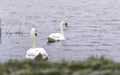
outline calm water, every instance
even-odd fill
[[[16,59],[20,60],[25,59],[25,53],[31,46],[30,35],[30,31],[32,27],[34,27],[38,30],[37,45],[38,47],[42,47],[45,48],[48,53],[49,57],[49,60],[55,61],[59,61],[63,59],[70,60],[82,60],[87,59],[87,58],[92,56],[99,57],[104,56],[108,58],[112,59],[116,61],[120,61],[120,7],[120,0],[0,0],[0,16],[2,19],[2,42],[0,45],[0,62],[3,62],[12,59]],[[49,34],[55,32],[59,32],[59,24],[62,20],[66,20],[69,24],[69,28],[65,29],[65,35],[66,39],[65,41],[48,44],[46,39]]]

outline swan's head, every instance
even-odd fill
[[[64,26],[62,27],[68,27],[68,23],[66,21],[62,21],[61,24],[62,25]]]
[[[34,28],[32,28],[31,31],[31,35],[33,36],[37,36],[37,30]]]

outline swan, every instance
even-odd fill
[[[32,28],[31,31],[31,36],[32,48],[30,48],[30,49],[26,51],[26,58],[32,60],[47,60],[48,59],[48,55],[44,48],[38,48],[40,47],[36,48],[35,37],[36,36],[37,36],[36,32],[37,32],[35,28]]]
[[[64,27],[69,27],[67,25],[69,24],[65,21],[62,21],[60,24],[60,29],[61,33],[53,33],[48,36],[48,38],[47,38],[49,43],[51,42],[62,41],[60,40],[65,40],[63,28],[64,30]]]

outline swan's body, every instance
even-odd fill
[[[49,35],[47,39],[48,39],[48,42],[54,42],[58,41],[65,40],[65,38],[63,28],[66,27],[67,27],[67,23],[64,21],[63,20],[60,24],[60,29],[61,33],[53,33]]]
[[[35,38],[36,32],[35,28],[32,28],[31,33],[31,38],[32,44],[32,48],[29,49],[26,53],[26,57],[27,59],[36,60],[44,60],[48,59],[48,55],[45,50],[44,48],[38,48],[40,47],[36,48],[35,42]]]
[[[43,48],[30,48],[26,53],[26,57],[27,59],[36,60],[44,60],[48,59],[48,56],[46,52]]]
[[[60,33],[52,33],[52,34],[48,36],[48,40],[49,42],[53,42],[63,40],[65,40],[65,37]]]

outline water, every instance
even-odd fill
[[[84,60],[92,56],[99,57],[103,56],[107,58],[112,59],[116,61],[120,61],[120,8],[119,10],[120,5],[120,1],[118,0],[0,0],[0,16],[2,20],[2,42],[0,45],[0,62],[4,62],[4,61],[17,59],[20,60],[25,59],[25,53],[31,46],[30,35],[30,31],[32,27],[34,27],[38,30],[37,45],[39,47],[43,47],[48,53],[50,62],[51,61],[60,61],[64,59],[67,60]],[[66,20],[68,22],[69,26],[65,31],[65,35],[66,39],[65,41],[48,44],[46,39],[48,35],[54,32],[59,32],[59,24],[62,20]]]

